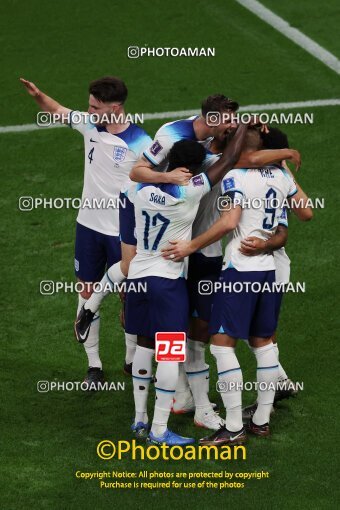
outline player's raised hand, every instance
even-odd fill
[[[40,93],[40,91],[33,82],[31,82],[23,78],[20,78],[20,82],[24,85],[27,91],[31,96],[35,97],[39,95]]]
[[[264,240],[256,237],[248,237],[243,240],[241,240],[241,244],[239,250],[243,255],[249,256],[253,256],[258,255],[265,252],[266,248],[266,245]]]
[[[170,172],[168,172],[168,182],[172,184],[181,185],[183,186],[188,185],[189,181],[191,178],[193,174],[186,168],[182,167],[178,167]]]
[[[259,127],[261,132],[267,134],[269,133],[269,130],[268,125],[261,122],[261,119],[259,115],[252,114],[249,122],[249,126],[252,127]]]
[[[250,117],[250,121],[249,119],[248,125],[251,127],[257,127],[261,126],[261,124],[259,116],[254,114],[251,114]]]
[[[294,168],[296,172],[298,171],[301,165],[301,157],[300,153],[296,150],[292,149],[290,149],[290,152],[291,154],[289,158],[285,158],[289,161],[294,165]]]
[[[182,240],[177,240],[173,241],[169,241],[169,245],[166,248],[162,249],[162,254],[163,258],[177,262],[181,261],[184,258],[189,255],[193,252],[190,245],[191,245],[190,241]]]

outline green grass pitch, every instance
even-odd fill
[[[314,113],[314,126],[286,126],[291,146],[301,150],[303,163],[298,180],[311,197],[325,198],[325,209],[315,210],[313,222],[304,225],[291,216],[287,249],[292,261],[292,281],[306,281],[306,293],[286,295],[280,320],[279,339],[281,360],[292,379],[304,382],[304,390],[296,399],[283,402],[271,421],[273,434],[270,440],[249,439],[246,461],[157,462],[103,461],[96,456],[96,444],[103,439],[130,439],[129,428],[133,414],[132,383],[122,375],[124,340],[118,317],[120,305],[117,295],[107,299],[102,310],[101,353],[107,380],[126,382],[126,391],[91,394],[68,392],[37,393],[37,380],[82,381],[86,368],[85,353],[73,338],[72,326],[77,297],[69,293],[43,297],[39,292],[40,280],[73,281],[73,257],[76,210],[37,210],[25,213],[18,210],[18,198],[23,195],[49,197],[80,197],[83,177],[83,137],[67,128],[23,133],[0,134],[1,174],[1,254],[2,322],[1,415],[2,473],[1,506],[6,509],[25,509],[160,508],[235,508],[330,509],[336,507],[337,472],[335,447],[338,413],[337,389],[339,312],[336,303],[340,281],[337,266],[339,255],[338,203],[339,195],[339,106],[308,109]],[[244,105],[337,98],[339,79],[335,73],[233,1],[148,1],[120,2],[116,0],[39,2],[35,0],[2,0],[0,21],[2,54],[0,126],[34,123],[37,109],[18,82],[20,75],[37,83],[40,88],[71,108],[86,109],[88,81],[105,74],[116,74],[125,80],[129,88],[128,111],[147,113],[198,108],[203,97],[220,90]],[[270,471],[269,480],[248,482],[244,490],[207,491],[138,491],[100,490],[97,481],[85,482],[74,477],[76,469],[84,471],[122,470],[197,471]],[[340,49],[336,34],[340,14],[337,0],[323,3],[321,19],[318,0],[277,2],[268,0],[263,3],[339,57]],[[125,55],[128,45],[216,47],[215,58],[147,58],[132,60]],[[172,417],[170,424],[185,435],[203,436],[204,432],[194,427],[190,417]],[[254,360],[243,344],[238,349],[246,381],[254,379]],[[221,403],[215,390],[216,372],[212,359],[211,397]],[[163,121],[145,121],[145,128],[152,136]],[[255,394],[245,394],[245,403],[251,402]]]

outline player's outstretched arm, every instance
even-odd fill
[[[290,203],[291,209],[298,218],[299,220],[304,221],[310,221],[313,217],[313,213],[312,209],[308,204],[309,198],[298,183],[296,182],[295,178],[292,173],[288,166],[284,162],[283,165],[284,167],[294,180],[297,189],[297,193],[291,198]]]
[[[286,245],[288,238],[288,228],[282,225],[278,225],[275,234],[268,239],[269,240],[264,240],[260,238],[251,236],[244,239],[241,243],[239,250],[243,255],[250,256],[255,256],[264,253],[270,253],[283,247]]]
[[[275,149],[273,150],[262,150],[253,152],[243,153],[241,155],[235,166],[238,168],[253,168],[262,167],[267,165],[276,163],[280,163],[284,160],[290,160],[294,166],[296,171],[300,168],[301,164],[301,158],[300,154],[297,150],[291,149]]]
[[[168,246],[162,250],[162,256],[167,259],[172,260],[175,262],[219,240],[224,236],[236,228],[240,219],[242,210],[240,206],[237,205],[222,213],[219,219],[205,232],[190,241],[181,240],[170,241]]]
[[[160,184],[161,183],[168,183],[180,185],[188,185],[189,182],[192,176],[188,169],[181,167],[174,170],[170,172],[161,172],[155,171],[151,163],[146,160],[143,156],[134,166],[131,171],[129,176],[131,180],[135,182]]]
[[[249,125],[240,124],[237,129],[235,134],[232,139],[230,143],[228,143],[221,156],[219,160],[212,165],[206,172],[212,185],[212,186],[221,180],[228,171],[234,168],[240,156],[245,137]]]
[[[24,85],[29,95],[31,95],[36,102],[39,107],[41,111],[47,112],[58,115],[60,119],[63,123],[68,123],[68,117],[71,111],[71,110],[61,105],[56,101],[42,92],[35,84],[23,78],[20,78],[20,82]]]
[[[312,209],[308,204],[309,198],[297,182],[295,180],[296,187],[298,191],[290,200],[290,207],[299,220],[304,221],[310,221],[313,217],[313,213]]]

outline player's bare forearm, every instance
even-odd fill
[[[135,182],[159,184],[164,183],[168,183],[180,185],[187,185],[192,175],[187,168],[178,168],[170,172],[159,172],[154,169],[151,164],[144,159],[142,159],[135,164],[131,171],[129,176],[131,180]]]
[[[191,242],[192,253],[204,248],[215,242],[219,241],[225,235],[236,227],[230,227],[223,217],[222,215],[208,230],[195,238]]]
[[[307,195],[303,190],[296,180],[288,166],[284,164],[283,165],[294,180],[298,192],[294,195],[290,201],[291,209],[298,218],[299,220],[304,221],[310,221],[313,217],[313,213],[312,208],[308,205],[309,199]]]
[[[248,127],[248,125],[240,124],[237,129],[235,134],[230,142],[224,150],[219,160],[210,167],[206,172],[212,185],[213,185],[220,181],[226,173],[234,167],[238,160],[240,156],[242,148]]]
[[[153,170],[151,164],[150,164],[144,160],[139,160],[133,167],[131,171],[129,176],[132,181],[142,183],[153,183],[157,184],[163,182],[164,176],[161,176],[162,172],[157,172]]]
[[[248,256],[255,256],[264,253],[270,253],[283,247],[286,245],[288,238],[288,228],[282,225],[278,225],[277,229],[273,236],[266,240],[253,236],[247,238],[241,241],[240,247],[239,249],[242,254]]]
[[[222,213],[221,217],[205,232],[190,241],[178,240],[174,241],[170,241],[170,244],[162,250],[162,256],[167,259],[173,260],[175,262],[221,239],[225,235],[233,230],[238,224],[241,214],[241,206],[236,206],[229,211]]]
[[[176,262],[209,245],[217,241],[223,237],[226,232],[225,226],[223,222],[220,218],[209,230],[199,236],[195,238],[190,241],[182,240],[169,241],[169,244],[166,248],[162,249],[162,256],[167,259],[172,260]]]
[[[38,92],[40,93],[36,96],[34,96],[34,98],[39,107],[42,111],[44,111],[52,113],[57,113],[61,106],[58,102],[53,99],[42,92]]]
[[[206,247],[221,239],[225,235],[235,229],[239,223],[242,211],[241,207],[238,205],[233,207],[226,211],[222,212],[220,218],[205,232],[192,240],[195,251]]]
[[[279,163],[284,160],[288,159],[294,163],[297,171],[301,164],[301,158],[299,152],[293,149],[274,149],[272,150],[263,150],[252,152],[245,152],[241,154],[240,158],[237,162],[236,167],[239,168],[253,168],[260,167],[275,163]]]
[[[61,122],[67,123],[69,114],[70,114],[71,110],[61,105],[56,101],[52,98],[48,96],[39,89],[35,84],[24,79],[20,78],[21,83],[24,85],[27,91],[35,101],[41,111],[48,112],[54,114],[59,114]]]
[[[304,221],[310,221],[313,217],[313,213],[312,209],[308,204],[309,199],[308,197],[297,182],[295,182],[298,192],[292,197],[291,201],[291,208],[294,213],[298,218],[299,220]]]
[[[271,252],[280,249],[286,245],[288,238],[288,229],[286,226],[282,225],[278,225],[275,232],[273,236],[272,236],[267,240],[265,242],[265,247],[264,251],[267,252]]]

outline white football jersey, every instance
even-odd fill
[[[275,276],[276,278],[276,282],[281,283],[285,283],[283,284],[289,283],[290,279],[290,259],[287,254],[284,247],[280,248],[281,249],[273,251],[276,271]],[[288,224],[287,211],[285,207],[278,217],[278,224],[283,225],[288,228]]]
[[[121,189],[129,178],[129,174],[133,166],[142,155],[145,148],[150,145],[151,139],[143,129],[134,124],[130,124],[126,130],[117,134],[111,134],[103,127],[94,125],[89,122],[89,116],[75,110],[71,115],[70,127],[80,132],[84,137],[85,161],[84,182],[82,196],[82,202],[86,205],[78,211],[77,222],[84,226],[106,235],[119,236],[119,195]]]
[[[272,165],[263,168],[255,169],[234,169],[225,176],[221,183],[222,194],[229,197],[235,202],[242,205],[242,212],[239,224],[235,230],[229,234],[223,264],[223,270],[231,266],[239,271],[258,271],[275,270],[274,256],[270,254],[262,254],[250,257],[242,254],[239,250],[241,240],[253,236],[266,240],[274,233],[278,224],[278,210],[283,210],[280,206],[287,197],[292,197],[297,191],[294,181],[287,171],[277,165]]]
[[[186,119],[178,120],[164,124],[157,132],[153,141],[143,152],[144,157],[155,166],[157,171],[166,171],[168,164],[168,154],[175,142],[186,139],[197,141],[205,146],[205,145],[211,141],[211,137],[203,141],[198,141],[193,127],[193,123],[198,116],[193,116]]]
[[[203,197],[200,202],[196,217],[193,224],[192,233],[192,238],[194,238],[205,232],[219,219],[220,215],[217,207],[218,199],[220,195],[220,183],[216,183],[213,187],[210,192]],[[222,247],[222,241],[220,240],[198,251],[207,257],[217,257],[222,256],[223,252]],[[206,172],[208,168],[214,164],[220,158],[221,154],[214,154],[208,151],[205,159],[202,165],[202,171]]]
[[[176,279],[180,277],[187,277],[187,269],[188,261],[186,257],[181,263],[162,258],[161,250],[167,246],[171,240],[191,240],[192,226],[201,198],[210,191],[211,187],[206,175],[202,173],[191,178],[187,186],[180,186],[169,184],[137,184],[129,188],[128,195],[130,201],[134,203],[136,223],[137,253],[130,264],[128,278],[132,279],[150,276],[157,276],[172,279]]]
[[[164,124],[157,132],[151,146],[144,151],[144,157],[154,165],[156,171],[166,171],[168,164],[168,154],[174,143],[180,140],[187,139],[197,141],[193,126],[193,123],[199,116],[193,116],[186,119],[182,119]],[[209,194],[205,195],[200,204],[196,218],[193,225],[193,237],[196,237],[207,230],[217,219],[219,215],[217,208],[217,200],[218,199],[220,187],[216,184]],[[207,257],[216,257],[222,255],[222,245],[221,240],[199,251]],[[207,155],[202,165],[202,171],[206,171],[221,156],[212,153],[207,150]],[[213,138],[210,137],[203,141],[198,141],[207,149]]]

